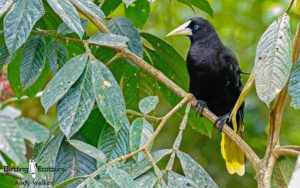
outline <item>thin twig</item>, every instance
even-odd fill
[[[28,96],[22,96],[21,98],[17,98],[17,97],[10,98],[2,103],[1,105],[0,103],[0,110],[3,109],[8,105],[14,102],[25,100],[29,98]],[[41,97],[43,92],[41,92],[43,91],[39,92],[34,96],[37,97]]]
[[[108,66],[113,62],[118,59],[123,57],[123,54],[122,53],[118,53],[114,55],[105,65]]]
[[[187,124],[188,116],[190,111],[191,105],[192,104],[188,103],[185,112],[185,114],[179,128],[179,132],[173,145],[173,151],[167,165],[166,169],[167,171],[171,171],[175,160],[175,156],[177,151],[178,151],[181,144],[183,132],[185,129]]]
[[[298,156],[300,153],[300,151],[295,150],[291,149],[281,148],[283,147],[279,147],[275,149],[273,153],[277,159],[281,156]]]
[[[80,43],[84,44],[85,41],[84,40],[72,38],[64,37],[60,35],[53,34],[48,31],[44,30],[33,30],[32,33],[37,34],[43,36],[54,38],[63,40],[67,42],[71,42]]]
[[[126,112],[128,114],[137,115],[135,116],[140,116],[144,117],[149,120],[160,121],[164,118],[162,117],[158,117],[152,116],[145,114],[140,113],[133,110],[127,109]]]
[[[148,148],[153,142],[165,124],[170,118],[173,115],[186,103],[190,100],[192,96],[191,94],[187,94],[172,110],[165,115],[153,134],[152,135],[148,141],[147,140],[146,144],[139,148],[139,149],[128,154],[115,159],[107,163],[103,166],[95,171],[86,178],[81,184],[76,187],[78,188],[82,188],[92,179],[98,175],[98,174],[112,165],[116,163],[124,161],[142,151]]]
[[[149,161],[151,164],[157,177],[158,177],[158,181],[159,183],[161,182],[165,188],[166,186],[166,184],[164,180],[163,181],[163,176],[160,170],[156,164],[151,154],[146,147],[144,150],[143,148],[143,151],[149,160]]]
[[[291,0],[291,1],[287,10],[286,11],[287,15],[288,14],[294,3],[294,0]]]
[[[102,0],[99,5],[100,8],[102,8],[103,4],[104,6],[105,0]]]
[[[284,149],[291,149],[296,151],[300,151],[300,146],[290,145],[284,145],[286,146],[281,146],[277,148]]]

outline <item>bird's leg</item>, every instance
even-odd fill
[[[207,108],[207,103],[205,101],[201,100],[197,100],[196,106],[195,106],[197,111],[200,115],[201,117],[202,115],[203,110],[206,106]]]
[[[223,127],[226,123],[228,123],[230,117],[230,113],[228,113],[224,115],[217,118],[218,119],[214,122],[214,126],[218,124],[219,126],[218,131],[221,132]]]

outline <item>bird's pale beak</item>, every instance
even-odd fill
[[[187,27],[190,25],[191,21],[188,21],[186,22],[172,31],[168,34],[165,36],[167,37],[175,35],[188,35],[188,36],[192,35],[192,30],[189,28]]]

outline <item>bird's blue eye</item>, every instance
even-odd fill
[[[193,26],[194,31],[195,30],[199,30],[200,28],[200,26],[196,24],[196,25]]]

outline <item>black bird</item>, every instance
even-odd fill
[[[190,79],[189,91],[195,96],[198,101],[196,106],[200,113],[201,113],[204,107],[206,106],[219,117],[216,123],[218,123],[220,127],[219,132],[226,122],[232,129],[233,126],[229,117],[232,110],[243,88],[240,74],[243,73],[240,68],[237,60],[233,52],[223,44],[213,26],[206,20],[199,17],[191,19],[168,34],[167,36],[176,35],[185,35],[189,36],[191,43],[186,62]],[[244,156],[243,152],[238,148],[234,142],[223,133],[222,132],[221,151],[222,155],[225,160],[227,169],[230,174],[236,173],[241,176],[245,173]],[[243,129],[243,115],[244,103],[239,109],[237,117],[238,126],[237,133],[241,136]]]

